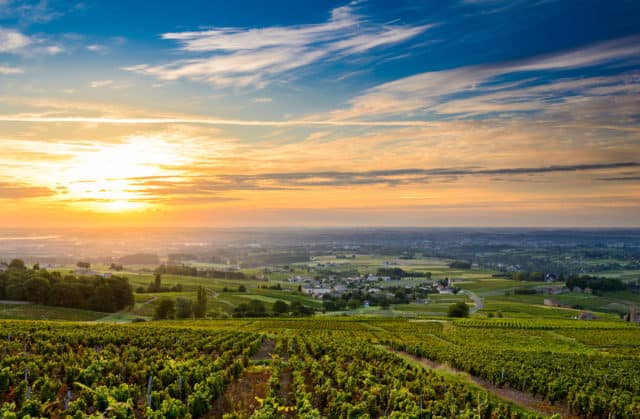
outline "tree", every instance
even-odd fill
[[[175,304],[176,308],[176,318],[184,319],[193,317],[194,312],[193,308],[194,305],[192,300],[187,298],[182,297],[178,297]]]
[[[294,316],[306,316],[311,315],[315,312],[314,311],[313,309],[302,304],[301,302],[297,301],[293,301],[290,305],[289,309]]]
[[[8,267],[11,269],[21,270],[25,270],[26,268],[25,263],[23,260],[19,259],[14,259],[9,263]]]
[[[154,312],[154,319],[160,320],[165,319],[174,319],[176,311],[175,306],[175,301],[169,298],[162,298],[159,303]]]
[[[35,276],[25,282],[24,286],[26,294],[25,295],[28,300],[39,304],[47,304],[50,293],[50,285],[49,280],[40,276]]]
[[[206,314],[207,302],[207,298],[206,291],[203,286],[199,286],[197,293],[197,301],[194,308],[194,313],[195,317],[199,318],[203,318]]]
[[[289,307],[286,302],[281,300],[278,300],[274,302],[273,307],[273,312],[278,315],[282,315],[283,314],[288,313]]]
[[[469,307],[466,303],[462,302],[458,302],[449,306],[448,311],[448,317],[468,317],[469,315]]]
[[[243,303],[237,306],[234,310],[233,317],[267,317],[266,309],[263,302],[258,300],[252,300],[247,303]]]
[[[157,273],[156,272],[154,279],[154,284],[155,290],[156,292],[160,292],[161,288],[161,274]]]
[[[246,287],[244,285],[240,285],[238,288],[238,292],[246,292]]]
[[[362,303],[359,299],[355,298],[353,298],[348,302],[347,306],[351,309],[356,309],[360,307],[361,307]]]
[[[76,266],[79,268],[89,269],[91,265],[89,262],[86,262],[81,261],[77,262]]]

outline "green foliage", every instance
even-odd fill
[[[176,313],[175,300],[168,298],[164,297],[161,298],[159,303],[156,307],[154,311],[154,319],[159,320],[171,319],[175,318]]]
[[[26,269],[22,261],[12,260],[13,268],[9,269],[7,273],[0,273],[0,298],[10,300],[26,300],[37,304],[97,311],[104,312],[116,312],[134,304],[133,292],[127,278],[115,276],[105,278],[97,276],[93,277],[78,277],[71,275],[62,276],[59,272],[52,272],[42,269]]]
[[[23,260],[19,259],[12,259],[8,266],[10,268],[8,269],[19,270],[25,270],[26,268],[25,263]]]
[[[273,307],[272,309],[275,315],[281,315],[289,312],[289,307],[286,302],[281,300],[278,300],[273,303]]]
[[[589,288],[596,291],[608,292],[625,290],[626,286],[620,279],[612,278],[602,278],[585,275],[584,276],[572,275],[566,282],[566,286],[569,288],[578,287],[582,289]]]
[[[191,299],[183,297],[178,297],[175,302],[175,315],[177,319],[183,319],[192,318],[194,314],[194,307],[193,302]]]
[[[194,314],[196,318],[202,318],[206,316],[207,302],[207,296],[205,288],[199,285],[197,293],[197,299],[196,303],[194,307]]]
[[[468,317],[469,315],[469,307],[466,303],[462,302],[458,302],[449,306],[448,311],[448,317]]]
[[[267,315],[266,308],[263,302],[258,300],[252,299],[247,303],[243,303],[237,306],[234,310],[233,317],[266,317]]]
[[[472,265],[471,262],[457,260],[452,262],[449,265],[450,268],[455,269],[471,269]]]

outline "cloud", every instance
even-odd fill
[[[35,186],[5,182],[0,182],[0,199],[20,199],[29,198],[46,197],[55,195],[56,192],[46,187]]]
[[[0,75],[9,75],[22,74],[24,71],[20,68],[1,65],[0,66]]]
[[[65,50],[60,46],[55,44],[51,44],[48,40],[26,35],[14,29],[0,27],[0,53],[27,55],[39,54],[48,55],[57,55]]]
[[[256,103],[270,103],[272,102],[272,98],[270,97],[257,97],[251,99],[251,102]]]
[[[50,6],[51,2],[40,0],[4,0],[0,2],[0,19],[16,19],[23,23],[46,23],[63,15],[61,11],[53,10]],[[77,10],[82,6],[76,5],[67,9],[70,10]]]
[[[228,191],[257,190],[284,190],[317,187],[343,187],[367,185],[386,185],[391,186],[425,184],[435,181],[440,182],[452,181],[462,177],[512,177],[573,172],[587,172],[633,168],[640,167],[640,163],[632,162],[616,162],[612,163],[604,163],[505,168],[488,169],[484,168],[437,168],[431,169],[413,168],[365,171],[324,171],[264,173],[254,175],[236,174],[225,174],[214,176],[199,176],[195,175],[159,177],[145,177],[128,179],[132,184],[149,191],[154,195],[164,195],[189,194],[198,195]]]
[[[397,44],[415,37],[429,29],[432,25],[419,25],[383,24],[372,22],[355,13],[354,6],[343,6],[332,10],[329,20],[323,23],[281,27],[251,28],[216,28],[200,31],[165,33],[161,38],[178,42],[181,52],[198,57],[173,61],[159,65],[142,64],[125,68],[127,70],[165,80],[187,79],[209,83],[216,86],[253,87],[261,88],[296,69],[325,60],[334,60]]]
[[[0,121],[9,122],[52,123],[78,123],[124,125],[162,125],[171,124],[204,125],[223,126],[227,125],[238,126],[260,126],[283,127],[308,126],[351,126],[374,127],[403,127],[410,126],[427,127],[433,124],[423,121],[351,121],[329,120],[258,120],[228,119],[201,117],[118,117],[98,116],[94,117],[74,116],[51,116],[35,114],[0,114]]]
[[[15,30],[11,29],[1,28],[0,26],[0,53],[13,53],[17,52],[30,45],[32,41],[29,37]]]
[[[91,88],[98,88],[107,87],[113,85],[113,80],[100,80],[96,81],[92,81],[87,85]]]
[[[498,91],[506,92],[502,102],[505,106],[494,109],[487,109],[485,112],[531,110],[533,102],[524,97],[517,100],[509,96],[508,92],[529,82],[533,73],[539,75],[554,71],[560,71],[591,67],[606,64],[619,63],[635,59],[640,53],[640,36],[633,36],[595,44],[583,48],[516,61],[468,66],[439,71],[426,72],[378,85],[349,101],[349,107],[335,111],[331,114],[331,118],[340,119],[365,118],[395,115],[410,115],[429,112],[446,114],[471,112],[467,108],[457,112],[455,107],[446,105],[453,100],[459,100],[458,105],[468,104],[470,100]],[[550,88],[546,94],[555,93]]]
[[[607,177],[597,178],[596,180],[602,181],[615,182],[636,182],[640,181],[640,175],[636,176],[625,176]]]
[[[87,50],[93,52],[103,54],[101,53],[106,53],[109,49],[107,46],[98,44],[91,44],[86,47]]]

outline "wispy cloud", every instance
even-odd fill
[[[219,177],[224,181],[221,185],[237,185],[236,188],[250,187],[257,188],[256,183],[268,181],[271,189],[275,186],[284,187],[308,187],[366,185],[381,184],[392,185],[426,183],[436,179],[478,176],[514,176],[572,172],[585,172],[640,167],[640,163],[634,162],[615,162],[611,163],[581,164],[534,167],[518,167],[489,169],[485,168],[442,168],[426,169],[416,168],[364,171],[360,172],[327,171],[307,172],[269,173],[257,175],[224,175]]]
[[[36,0],[2,0],[0,3],[0,19],[16,19],[23,23],[45,23],[64,15],[60,10],[54,10],[51,6],[50,1]],[[68,8],[72,10],[83,6],[76,5]]]
[[[107,52],[109,49],[107,46],[98,44],[92,44],[87,46],[86,47],[86,48],[88,51],[102,54]]]
[[[270,97],[257,97],[251,99],[251,102],[256,103],[270,103],[272,102],[272,98]]]
[[[37,37],[30,36],[11,28],[4,28],[0,27],[0,53],[27,55],[39,54],[46,55],[57,55],[65,50],[59,45],[49,42],[48,40]]]
[[[8,182],[4,182],[0,181],[0,199],[21,199],[28,198],[47,197],[55,195],[56,192],[46,187],[36,186],[21,184],[16,184]]]
[[[114,81],[112,80],[98,80],[96,81],[92,81],[87,85],[91,88],[98,88],[107,87],[113,85]]]
[[[371,21],[356,13],[353,5],[334,8],[328,21],[323,23],[278,27],[254,28],[216,28],[200,31],[164,33],[162,39],[177,41],[182,52],[198,57],[178,60],[159,65],[142,64],[125,68],[127,70],[155,77],[161,80],[175,80],[183,78],[205,82],[218,86],[253,87],[262,88],[274,80],[296,69],[325,60],[337,59],[400,43],[415,37],[429,29],[430,25],[381,24]]]
[[[140,118],[132,117],[114,117],[50,116],[34,114],[0,114],[0,121],[9,122],[52,123],[78,123],[124,125],[157,125],[176,124],[199,125],[217,125],[285,127],[306,126],[334,126],[389,127],[405,127],[409,126],[426,127],[431,126],[431,123],[423,121],[352,121],[330,120],[312,120],[308,119],[296,120],[265,120],[225,119],[201,117],[144,117]]]
[[[499,101],[486,101],[484,112],[531,110],[535,105],[538,110],[540,103],[523,97],[510,97],[509,92],[524,85],[535,73],[568,70],[633,60],[640,54],[640,36],[633,36],[605,42],[570,51],[540,56],[518,61],[468,66],[446,70],[423,73],[379,85],[367,91],[348,102],[350,107],[332,112],[332,117],[338,119],[365,118],[395,115],[404,116],[430,112],[444,114],[467,113],[475,110],[463,107],[479,97],[482,102],[482,96],[500,91],[505,92]],[[553,87],[549,87],[545,93],[547,100],[554,92]],[[450,106],[450,102],[455,100],[459,108]],[[493,109],[488,106],[489,102],[496,105]],[[538,94],[546,88],[538,88]],[[595,87],[597,83],[591,82],[591,87]],[[566,93],[566,89],[555,93]],[[565,84],[556,87],[569,87]],[[511,80],[505,79],[509,75]]]
[[[21,74],[24,72],[21,68],[13,67],[2,65],[0,65],[0,75],[8,75]]]

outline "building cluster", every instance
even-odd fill
[[[296,275],[287,279],[289,283],[299,284],[300,290],[304,293],[318,299],[322,299],[326,295],[333,297],[340,297],[346,293],[359,291],[365,294],[376,294],[381,297],[385,296],[392,298],[394,294],[392,291],[400,287],[404,289],[406,293],[415,293],[420,295],[424,295],[432,293],[449,294],[453,294],[457,291],[454,287],[454,280],[450,279],[441,282],[435,281],[421,281],[414,284],[402,285],[390,284],[384,285],[393,280],[390,276],[384,276],[369,274],[365,276],[361,275],[347,276],[327,275],[329,276],[321,278],[317,277],[313,278],[305,276]]]

